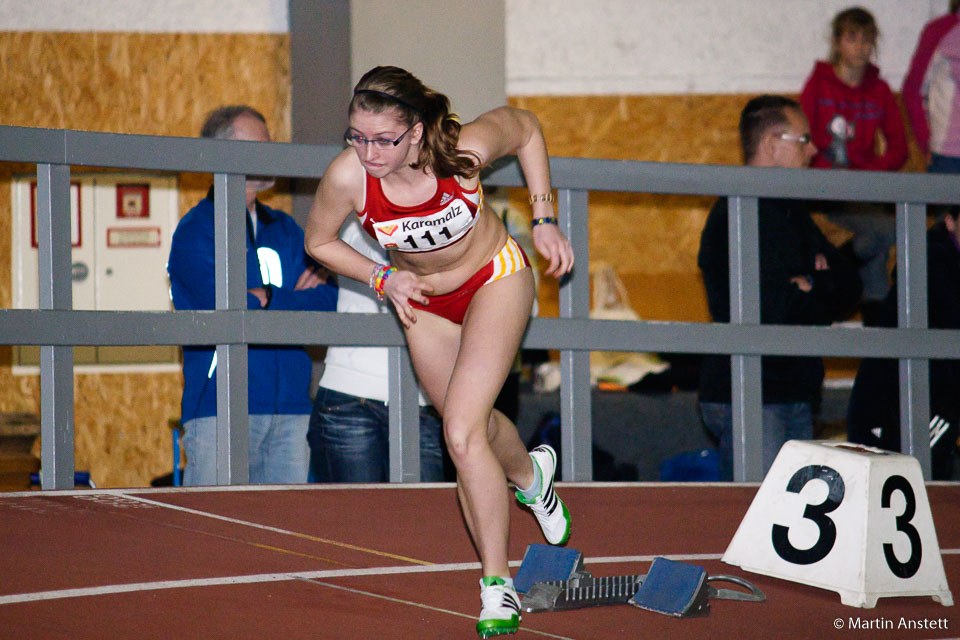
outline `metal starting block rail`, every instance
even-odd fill
[[[536,583],[528,590],[521,602],[521,610],[529,613],[578,609],[586,607],[625,604],[634,596],[646,576],[636,575],[594,577],[588,576],[565,580]]]

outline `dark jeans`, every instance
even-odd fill
[[[813,438],[813,426],[811,404],[803,402],[787,403],[763,404],[762,451],[763,473],[766,474],[783,444],[790,439],[809,440]],[[720,466],[720,480],[732,480],[733,470],[732,437],[732,405],[727,403],[700,402],[700,407],[705,426],[719,440]]]
[[[927,170],[930,173],[953,174],[960,173],[960,158],[949,156],[943,156],[932,152],[930,163]]]
[[[307,435],[310,451],[310,480],[317,482],[387,482],[389,478],[389,444],[388,409],[383,402],[354,396],[320,387],[315,400]],[[442,427],[438,414],[431,407],[420,407],[420,480],[426,482],[444,481]]]

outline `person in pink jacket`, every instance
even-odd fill
[[[960,97],[957,90],[960,81],[960,0],[950,0],[949,13],[927,23],[922,31],[903,85],[902,94],[916,141],[922,152],[929,155],[928,171],[936,173],[960,173]]]
[[[812,140],[818,151],[812,162],[812,167],[865,170],[897,171],[905,164],[907,157],[906,134],[900,111],[889,85],[881,79],[878,67],[872,63],[879,31],[873,16],[863,8],[855,7],[841,11],[833,18],[830,60],[817,62],[802,91],[800,102],[810,124]],[[852,249],[861,263],[860,275],[863,282],[863,298],[861,308],[865,324],[872,324],[872,314],[889,290],[888,258],[896,239],[894,218],[886,205],[841,203],[829,211],[831,220],[853,232]]]

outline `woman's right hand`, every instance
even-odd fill
[[[390,274],[383,285],[384,294],[391,300],[404,327],[409,329],[412,323],[417,322],[413,307],[409,304],[409,300],[413,300],[423,305],[428,305],[429,301],[425,294],[433,291],[431,286],[421,281],[414,272],[398,270]]]

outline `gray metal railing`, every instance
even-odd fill
[[[589,352],[593,350],[732,354],[735,481],[761,480],[761,355],[793,355],[900,358],[902,450],[919,458],[926,478],[930,478],[928,359],[960,357],[960,330],[927,330],[926,269],[926,204],[960,202],[954,176],[797,170],[562,158],[551,158],[553,185],[558,190],[560,225],[573,244],[579,267],[560,286],[560,318],[532,319],[523,347],[561,351],[562,468],[565,479],[592,479]],[[245,310],[244,221],[244,175],[317,178],[340,149],[335,147],[127,135],[0,126],[0,161],[37,163],[40,309],[32,310],[0,309],[0,344],[41,345],[42,489],[68,488],[73,484],[73,345],[217,345],[218,483],[247,482],[247,344],[273,344],[383,346],[389,347],[391,482],[414,482],[420,477],[416,388],[401,330],[390,315]],[[216,310],[164,312],[72,311],[69,196],[71,166],[213,173],[216,197]],[[589,320],[588,192],[605,191],[729,196],[730,298],[730,324]],[[897,203],[899,329],[759,325],[758,197],[772,197]],[[485,184],[515,188],[524,184],[517,164],[508,162],[486,175]]]

